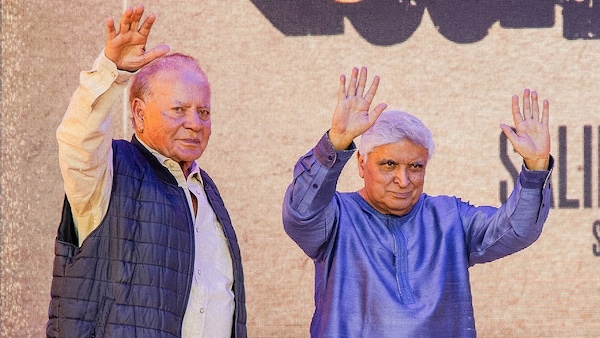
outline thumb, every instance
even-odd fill
[[[514,146],[516,141],[518,137],[518,135],[517,135],[512,127],[505,124],[500,124],[500,127],[513,146]]]
[[[385,109],[387,106],[387,104],[385,103],[380,103],[368,114],[369,118],[369,121],[370,125],[373,125]]]
[[[144,55],[145,60],[146,64],[166,54],[170,51],[170,47],[167,45],[158,45],[147,51]]]

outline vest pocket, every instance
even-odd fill
[[[114,303],[114,299],[109,299],[111,298],[104,297],[100,305],[96,319],[90,338],[100,338],[104,337],[105,333],[106,326],[110,312]]]

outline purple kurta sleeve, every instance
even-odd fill
[[[355,149],[354,144],[346,151],[335,151],[326,133],[314,148],[299,159],[294,168],[294,174],[293,181],[287,189],[284,199],[282,214],[284,228],[286,232],[310,258],[316,259],[321,254],[320,250],[329,237],[333,229],[336,205],[332,203],[338,179],[344,166],[351,157]]]

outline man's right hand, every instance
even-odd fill
[[[346,79],[344,75],[341,76],[338,91],[338,102],[334,114],[331,128],[329,131],[329,138],[336,150],[344,150],[348,148],[355,138],[363,133],[370,128],[387,106],[385,103],[380,103],[369,113],[369,109],[379,84],[379,77],[375,77],[368,91],[364,94],[367,78],[367,68],[363,66],[360,71],[356,68],[353,69],[349,83],[346,89]]]
[[[130,7],[126,9],[121,18],[119,26],[119,32],[117,32],[112,18],[107,19],[107,30],[108,34],[105,49],[105,53],[106,57],[115,63],[118,69],[132,72],[136,71],[145,65],[169,52],[170,48],[166,45],[159,45],[147,51],[145,49],[149,34],[156,17],[153,15],[149,15],[140,26],[140,21],[144,12],[144,8],[142,4],[134,8]]]

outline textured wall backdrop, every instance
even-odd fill
[[[499,205],[505,187],[512,189],[511,167],[520,165],[511,148],[506,149],[497,124],[511,121],[510,96],[529,86],[551,101],[552,152],[558,162],[553,176],[554,206],[541,238],[531,248],[499,261],[471,269],[477,328],[481,337],[600,337],[600,72],[599,5],[589,8],[590,1],[519,1],[366,0],[355,4],[340,4],[330,0],[146,0],[147,11],[157,15],[150,44],[167,43],[174,50],[195,55],[204,66],[213,86],[213,137],[200,163],[218,183],[237,230],[245,266],[250,337],[307,337],[312,310],[313,264],[283,232],[280,218],[282,197],[297,158],[310,149],[327,129],[335,106],[338,77],[355,66],[367,65],[371,74],[383,78],[376,99],[415,114],[430,126],[439,147],[430,164],[425,189],[430,194],[453,194],[477,204]],[[43,337],[48,306],[53,247],[63,195],[54,134],[82,69],[88,69],[104,45],[106,17],[118,18],[129,1],[81,0],[72,1],[2,0],[2,85],[1,148],[0,337]],[[129,139],[132,131],[121,104],[114,107],[115,136]],[[340,190],[354,190],[362,186],[352,161],[340,180]]]

